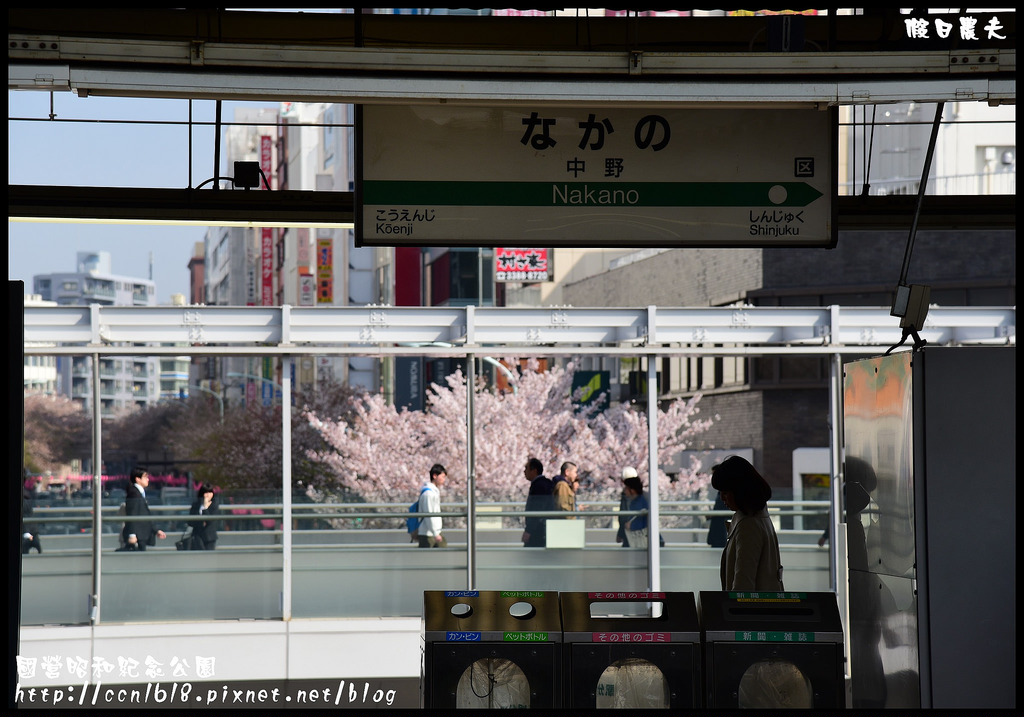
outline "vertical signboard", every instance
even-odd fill
[[[246,305],[251,306],[257,305],[259,296],[258,285],[258,275],[260,271],[260,265],[258,248],[255,243],[256,240],[246,232],[245,243],[246,275]]]
[[[315,365],[313,357],[309,356],[302,356],[292,363],[298,363],[300,368],[298,380],[299,392],[305,394],[311,393],[313,389],[315,377]]]
[[[317,292],[316,277],[309,273],[300,273],[297,278],[298,280],[298,290],[299,306],[311,306],[315,305]]]
[[[328,237],[317,238],[316,291],[316,304],[333,304],[333,240]]]
[[[420,356],[396,356],[395,361],[395,385],[394,406],[399,410],[404,407],[412,411],[420,411],[424,409],[423,383],[424,359]]]
[[[269,306],[274,304],[273,291],[273,229],[269,227],[262,227],[261,232],[261,305]],[[268,135],[260,135],[260,165],[265,177],[272,177],[272,138]]]
[[[314,306],[316,301],[316,279],[313,268],[314,260],[310,245],[310,232],[308,228],[302,227],[296,229],[296,246],[297,286],[298,306]]]
[[[298,267],[308,269],[312,263],[310,253],[309,229],[304,227],[296,228],[296,263]]]
[[[701,109],[528,106],[511,107],[395,106],[361,105],[357,120],[360,151],[357,171],[356,241],[363,245],[538,247],[578,246],[831,247],[835,242],[837,112],[802,108]]]

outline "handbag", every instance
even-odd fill
[[[179,540],[175,542],[176,550],[191,550],[193,541],[192,530],[189,526],[184,532]]]
[[[646,527],[635,531],[627,529],[625,532],[631,548],[644,549],[648,548],[648,530]]]

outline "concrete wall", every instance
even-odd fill
[[[907,246],[911,217],[907,217],[908,231],[898,232],[843,231],[835,249],[763,249],[763,282],[749,289],[798,289],[805,293],[818,292],[853,292],[878,288],[892,291],[898,282]],[[911,253],[907,278],[908,282],[933,285],[933,292],[944,285],[975,286],[994,285],[1015,286],[1015,231],[920,231],[916,235]],[[995,301],[970,301],[975,305],[992,305]],[[850,304],[855,302],[845,299],[835,303]]]
[[[746,289],[760,285],[762,281],[762,251],[755,249],[680,249],[666,252],[565,285],[562,294],[565,302],[574,306],[707,306],[734,300]]]

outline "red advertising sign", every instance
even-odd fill
[[[549,250],[533,248],[522,249],[514,248],[496,248],[495,253],[495,281],[500,282],[519,282],[530,283],[548,281],[552,279],[549,258]]]
[[[273,229],[265,226],[261,231],[261,304],[267,306],[274,305],[273,288]],[[272,177],[272,138],[268,135],[260,135],[260,165],[265,176]]]

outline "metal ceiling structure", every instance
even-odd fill
[[[8,10],[9,88],[95,96],[357,103],[458,103],[472,105],[703,107],[826,107],[910,102],[985,102],[991,105],[1015,104],[1015,13],[1001,14],[1003,38],[976,43],[909,40],[899,9],[867,9],[856,15],[776,17],[589,17],[583,9],[574,17],[504,17],[267,12],[190,9],[21,9]],[[89,202],[81,199],[82,188],[12,186],[9,192],[9,216],[33,219],[64,217],[123,220],[237,221],[237,215],[254,210],[200,195],[197,190],[90,188]],[[926,198],[921,214],[921,229],[1016,226],[1013,196]],[[905,228],[912,197],[838,197],[839,228]],[[263,221],[289,221],[298,214],[320,219],[324,206],[316,192],[295,193],[262,207]],[[352,193],[334,193],[332,221],[351,222]]]

